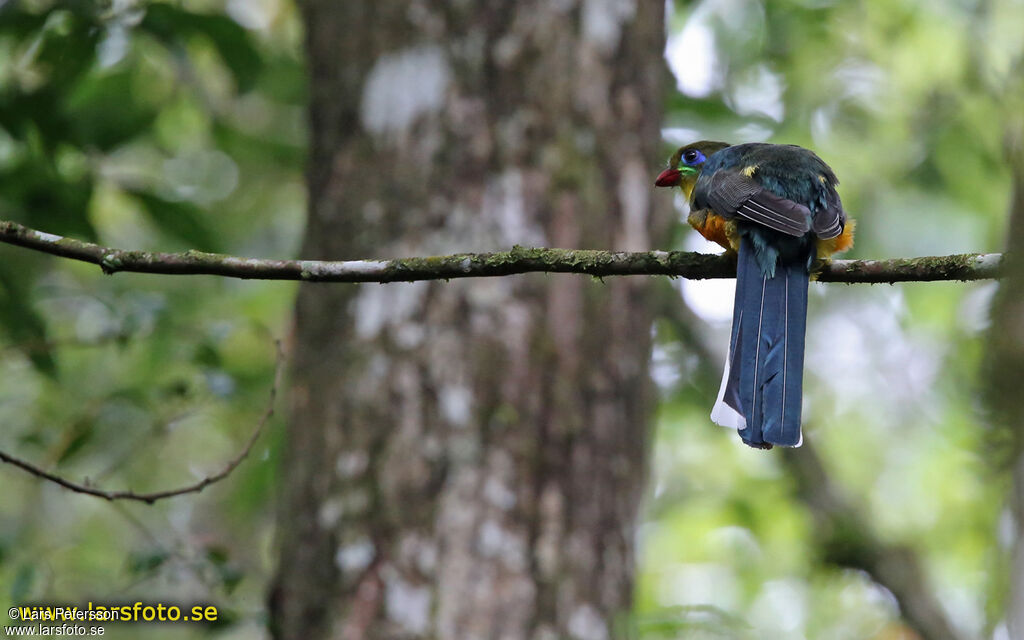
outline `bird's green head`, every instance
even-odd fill
[[[668,187],[677,186],[681,187],[685,195],[689,199],[701,169],[708,158],[716,152],[731,145],[715,141],[699,141],[679,148],[670,159],[668,168],[661,172],[655,181],[655,185],[661,187]]]

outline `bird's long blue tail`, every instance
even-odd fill
[[[771,276],[758,263],[751,240],[745,237],[738,252],[737,281],[730,349],[720,401],[732,408],[742,419],[730,425],[738,427],[742,441],[751,446],[768,449],[771,445],[798,446],[801,441],[802,384],[809,272],[806,261],[784,264],[780,260]],[[716,405],[716,413],[722,410]]]

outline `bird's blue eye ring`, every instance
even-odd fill
[[[700,151],[696,149],[689,149],[684,151],[681,158],[684,165],[693,166],[703,163],[706,159],[705,155]]]

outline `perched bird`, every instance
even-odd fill
[[[839,183],[831,168],[814,153],[798,146],[755,143],[732,145],[719,142],[703,141],[679,148],[654,184],[660,187],[680,186],[691,205],[689,222],[701,235],[737,254],[737,279],[730,346],[720,391],[711,416],[716,423],[738,429],[743,442],[753,447],[798,446],[801,441],[802,384],[808,284],[815,259],[822,260],[853,245],[853,221],[848,221],[835,186]]]

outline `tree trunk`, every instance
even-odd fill
[[[1021,382],[1024,378],[1024,127],[1011,128],[1007,137],[1012,181],[1012,191],[1007,239],[1006,274],[993,304],[992,321],[989,336],[986,389],[988,404],[1001,436],[999,451],[1009,451],[1013,482],[1010,501],[1015,523],[1013,541],[1009,600],[1006,607],[1009,638],[1024,638],[1024,405],[1020,401]]]
[[[279,568],[271,596],[272,628],[277,638],[515,638],[600,640],[617,636],[612,624],[631,607],[634,533],[644,478],[651,396],[648,373],[651,321],[648,280],[620,278],[604,282],[568,275],[385,285],[303,285],[297,302],[290,429],[282,476]],[[311,145],[308,224],[303,257],[341,259],[495,250],[517,244],[638,250],[663,245],[666,217],[653,213],[651,181],[659,158],[664,3],[617,0],[446,2],[423,0],[305,0],[304,9],[311,74]]]

